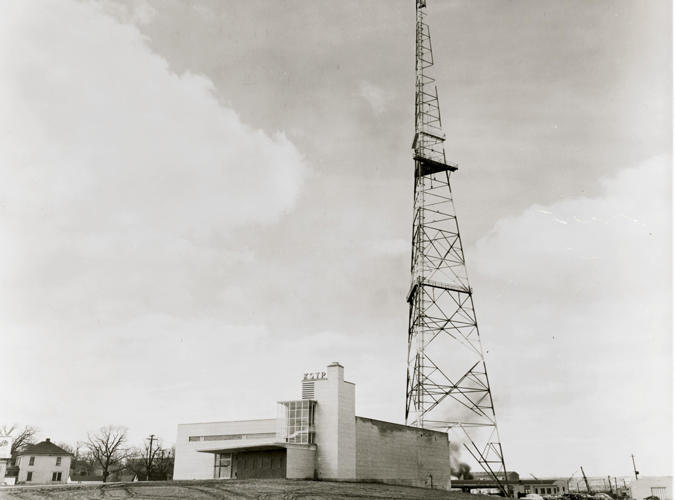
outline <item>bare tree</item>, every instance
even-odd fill
[[[173,466],[173,449],[162,448],[161,439],[153,437],[153,442],[147,440],[143,447],[130,450],[129,456],[126,461],[126,466],[127,470],[133,473],[141,480],[164,480],[168,477],[172,476]]]
[[[172,446],[172,448],[161,450],[159,456],[156,460],[154,467],[154,477],[158,480],[169,480],[173,478],[174,459],[175,455],[175,450]]]
[[[124,446],[127,438],[127,429],[123,427],[111,426],[104,426],[95,434],[88,434],[86,445],[92,457],[102,468],[103,482],[105,482],[115,466],[120,465],[127,455],[127,451]]]
[[[0,435],[11,436],[13,441],[11,448],[11,459],[12,463],[15,463],[16,457],[19,451],[29,444],[33,444],[35,439],[35,435],[39,432],[37,427],[26,425],[22,431],[16,423],[11,425],[4,425],[0,426]]]
[[[75,456],[75,447],[67,443],[63,442],[58,442],[60,443],[56,443],[56,445],[74,456]]]

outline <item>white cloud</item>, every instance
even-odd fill
[[[123,24],[107,13],[111,4],[61,1],[9,3],[0,20],[0,176],[0,236],[3,242],[0,264],[6,314],[38,321],[44,318],[65,317],[86,323],[96,320],[131,317],[148,307],[154,311],[170,310],[176,313],[202,302],[201,293],[214,305],[214,287],[247,250],[233,246],[227,237],[231,230],[252,224],[270,224],[294,206],[306,171],[301,154],[281,131],[270,135],[245,125],[235,111],[221,105],[213,95],[213,83],[202,75],[172,73],[164,59],[150,50],[136,27]],[[132,18],[152,16],[147,7],[127,14]]]
[[[368,252],[378,256],[395,256],[406,255],[411,252],[411,241],[400,238],[390,238],[388,239],[384,239],[368,241],[365,246]]]
[[[125,4],[117,2],[113,0],[98,0],[98,6],[108,13],[114,16],[123,23],[128,23],[140,26],[149,24],[155,19],[157,12],[155,8],[146,0],[135,0],[130,4]]]
[[[392,101],[393,97],[392,93],[368,81],[360,81],[359,84],[358,95],[367,101],[374,112],[378,115],[384,112],[388,104]]]
[[[531,455],[548,456],[547,465],[539,473],[553,473],[578,466],[564,461],[571,456],[590,456],[616,473],[625,469],[627,455],[639,448],[644,468],[660,473],[670,470],[670,454],[662,442],[670,442],[671,352],[671,252],[670,159],[658,157],[604,181],[605,193],[601,197],[567,199],[544,207],[535,205],[518,216],[502,219],[491,232],[468,249],[469,268],[474,276],[479,322],[490,356],[489,366],[507,453],[513,468],[532,466]],[[604,443],[601,450],[594,445],[596,439]]]

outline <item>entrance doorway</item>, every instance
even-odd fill
[[[214,479],[231,479],[232,459],[232,455],[229,453],[215,453],[214,474]]]

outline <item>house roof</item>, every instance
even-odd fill
[[[71,456],[73,455],[60,447],[52,443],[49,438],[37,444],[32,444],[28,445],[18,453],[19,456],[30,455],[40,455],[63,456]]]

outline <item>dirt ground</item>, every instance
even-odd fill
[[[481,495],[470,495],[466,493],[389,485],[319,481],[263,480],[250,480],[218,481],[180,481],[125,483],[115,483],[92,485],[66,485],[9,487],[0,489],[0,499],[19,499],[23,500],[42,499],[84,500],[95,499],[137,499],[141,500],[164,499],[293,499],[316,500],[349,499],[433,499],[478,500],[488,498]]]

